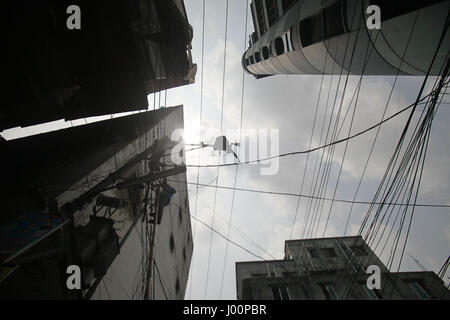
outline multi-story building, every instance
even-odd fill
[[[4,41],[6,55],[3,73],[5,79],[3,99],[0,109],[0,131],[19,126],[23,127],[63,119],[67,121],[96,116],[148,109],[147,94],[195,82],[196,66],[192,61],[191,50],[193,31],[188,20],[183,0],[95,1],[63,0],[55,1],[9,2],[2,5],[2,11],[9,13],[3,17],[7,29]],[[77,28],[67,27],[78,17],[79,24]]]
[[[450,293],[441,279],[434,272],[407,272],[391,273],[383,263],[374,253],[362,238],[363,237],[347,237],[295,240],[285,241],[285,260],[237,262],[236,266],[237,300],[305,300],[348,299],[362,300],[375,299],[450,299]],[[380,289],[368,289],[367,281],[371,273],[366,273],[368,266],[378,266],[380,273]]]
[[[0,203],[2,214],[0,222],[0,260],[3,273],[0,280],[0,296],[4,298],[77,299],[184,299],[193,247],[184,162],[172,162],[173,146],[178,145],[177,159],[183,159],[184,147],[173,133],[183,128],[183,107],[179,106],[145,112],[14,140],[1,142],[3,177],[11,183],[2,187]],[[66,282],[69,276],[66,272],[69,265],[78,265],[81,270],[81,289],[69,290]],[[168,205],[159,207],[162,202],[161,190],[164,185],[163,177],[174,192]]]
[[[431,74],[437,75],[446,60],[446,56],[450,48],[450,36],[442,33],[448,28],[446,22],[450,5],[449,0],[411,1],[403,4],[397,1],[379,0],[253,0],[251,3],[254,31],[250,36],[249,47],[242,57],[242,67],[257,78],[279,74],[338,74],[395,75],[425,75],[432,63]],[[374,4],[380,9],[379,16],[380,30],[372,27],[378,27],[375,17]],[[432,60],[437,49],[437,53],[433,65]],[[439,46],[441,36],[443,41]]]

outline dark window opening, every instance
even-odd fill
[[[442,0],[429,0],[413,1],[409,1],[407,5],[403,4],[399,1],[377,0],[371,0],[370,3],[372,5],[377,5],[380,7],[381,15],[381,21],[385,21],[417,10],[442,2]]]
[[[261,61],[260,53],[259,52],[255,52],[255,60],[257,63]]]
[[[283,12],[286,12],[293,4],[297,2],[297,0],[282,0],[282,4]]]
[[[276,274],[274,270],[270,270],[269,272],[269,276],[272,277],[276,277]]]
[[[257,0],[253,3],[255,3],[255,6],[260,33],[261,35],[265,33],[267,30],[266,22],[265,20],[264,11],[262,3],[262,0]]]
[[[186,261],[187,257],[186,254],[186,250],[184,246],[183,249],[183,253],[182,251],[184,261]]]
[[[264,60],[265,60],[269,59],[270,55],[269,54],[269,48],[266,46],[265,45],[262,49],[262,55]]]
[[[281,287],[280,288],[280,292],[282,300],[290,300],[287,287],[283,286]]]
[[[299,29],[301,42],[303,47],[307,47],[308,46],[330,38],[345,34],[348,27],[346,17],[345,2],[341,0],[324,9],[321,12],[311,17],[306,18],[300,22]]]
[[[182,221],[182,210],[180,207],[178,211],[179,222],[181,223]]]
[[[375,289],[371,289],[367,288],[367,285],[364,285],[367,293],[371,299],[376,300],[380,300],[382,299],[382,295],[380,291],[380,290],[373,288]]]
[[[244,280],[243,282],[243,286],[242,293],[243,297],[241,297],[245,300],[251,300],[253,299],[252,294],[252,289],[250,283],[248,281]]]
[[[333,284],[332,284],[326,283],[328,284],[322,284],[321,287],[326,299],[329,300],[337,300],[337,295],[334,288]]]
[[[270,288],[272,289],[273,300],[281,300],[281,297],[278,287],[274,287]]]
[[[296,272],[287,271],[283,272],[283,277],[293,277],[297,275],[297,272]]]
[[[171,234],[169,242],[170,246],[170,250],[172,254],[173,252],[175,247],[173,234]]]
[[[325,254],[326,257],[331,258],[336,258],[337,256],[336,252],[334,248],[324,248],[323,250]]]
[[[251,11],[253,24],[255,27],[257,24],[257,17],[255,15],[255,8],[253,3],[254,2],[250,3],[251,10],[249,11]],[[256,28],[255,29],[256,31]]]
[[[419,297],[423,299],[431,299],[433,296],[432,292],[427,287],[423,282],[422,280],[409,280],[411,281],[407,281],[412,288],[418,296]]]
[[[268,20],[269,27],[273,25],[277,20],[278,18],[278,14],[277,1],[275,0],[266,0],[266,5],[268,17],[269,22]]]
[[[321,12],[318,14],[313,16],[305,19],[301,21],[299,25],[300,39],[303,47],[309,46],[322,40],[323,38],[323,25],[322,21],[323,17]]]
[[[345,33],[342,17],[343,17],[342,12],[342,1],[339,1],[328,7],[323,10],[324,35],[324,39],[328,39]]]
[[[380,300],[382,299],[382,295],[381,290],[375,289],[369,289],[367,286],[366,282],[359,282],[360,284],[363,288],[367,295],[369,299],[374,300]]]
[[[363,256],[367,255],[367,251],[366,250],[362,245],[357,245],[359,246],[355,246],[351,247],[351,249],[354,255],[357,256]]]
[[[267,273],[254,273],[253,275],[252,273],[252,278],[263,278],[267,277]]]
[[[179,279],[177,276],[176,285],[175,283],[175,288],[176,294],[178,294],[180,290],[180,286]]]
[[[308,251],[311,257],[314,258],[318,258],[319,256],[319,249],[308,249]]]
[[[281,37],[277,37],[274,41],[276,55],[278,56],[284,54],[284,45],[283,41]]]
[[[271,288],[272,290],[273,299],[276,300],[290,300],[290,299],[287,287],[285,286],[275,286]]]

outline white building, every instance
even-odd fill
[[[249,73],[258,78],[278,74],[342,74],[389,75],[396,75],[398,69],[400,75],[423,75],[427,72],[439,43],[443,31],[450,6],[450,1],[438,0],[401,2],[397,1],[379,0],[375,1],[359,0],[254,0],[250,3],[255,32],[250,36],[250,46],[242,57],[242,66]],[[430,74],[437,75],[442,66],[450,49],[450,37],[447,33],[443,38]],[[369,6],[376,5],[380,10],[381,29],[371,29],[373,24],[367,25],[367,21],[376,22],[371,17],[374,12]]]

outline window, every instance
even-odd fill
[[[182,211],[181,206],[178,211],[179,222],[181,223],[182,221]]]
[[[261,61],[260,53],[259,52],[255,52],[255,60],[257,63]]]
[[[171,234],[169,242],[170,246],[170,250],[172,254],[173,252],[175,247],[173,234]]]
[[[261,35],[265,33],[267,30],[267,28],[264,14],[264,10],[263,6],[262,1],[255,1],[255,6],[257,17],[257,19]]]
[[[278,38],[275,38],[274,42],[276,55],[278,56],[284,54],[284,43],[282,38],[280,37],[276,37]]]
[[[178,276],[177,275],[176,285],[175,283],[175,288],[176,294],[178,294],[180,290],[180,285]]]
[[[324,39],[328,39],[345,33],[344,27],[342,21],[342,1],[338,1],[329,7],[328,7],[323,10],[324,34]]]
[[[326,257],[329,258],[336,258],[337,256],[337,255],[334,248],[324,248],[323,251]]]
[[[366,283],[361,283],[361,284],[369,298],[369,299],[374,300],[380,300],[382,299],[382,295],[380,290],[376,289],[370,289],[368,288]]]
[[[376,0],[371,0],[370,3],[371,4],[380,6],[382,14],[380,19],[383,21],[388,20],[413,11],[419,10],[428,6],[430,6],[439,2],[439,0],[433,0],[411,1],[407,6],[399,4],[401,3],[396,1]]]
[[[253,275],[252,273],[252,278],[263,278],[267,277],[267,274],[265,273],[254,273]]]
[[[306,18],[300,22],[299,27],[300,37],[303,47],[305,47],[330,38],[345,34],[348,27],[346,22],[345,10],[343,9],[345,2],[341,1],[337,1],[329,7],[323,9],[323,11],[311,17]]]
[[[286,10],[288,9],[296,2],[298,1],[296,0],[282,0],[283,13],[284,12],[288,11]]]
[[[319,258],[319,249],[315,249],[311,248],[312,249],[308,249],[308,251],[311,257],[314,258]]]
[[[337,300],[338,298],[334,288],[333,284],[328,283],[326,284],[322,284],[321,287],[326,299],[329,300]]]
[[[272,289],[273,299],[276,300],[290,300],[288,289],[286,286],[275,286],[270,289]]]
[[[278,11],[277,4],[276,0],[266,0],[266,5],[268,17],[269,22],[268,20],[269,27],[273,25],[274,23],[278,18]]]
[[[242,293],[243,297],[241,297],[245,300],[253,300],[252,293],[251,283],[247,281],[245,281],[249,279],[247,279],[243,281],[243,286]]]
[[[367,255],[367,252],[363,245],[358,245],[356,246],[352,246],[351,249],[354,255],[357,256],[363,256]]]
[[[290,300],[288,289],[286,286],[282,286],[279,288],[282,300]]]
[[[297,272],[296,272],[287,271],[283,272],[283,277],[293,277],[297,275]]]
[[[265,60],[269,59],[270,55],[269,54],[269,48],[266,46],[265,45],[262,49],[262,55],[264,60]]]
[[[409,284],[418,296],[419,297],[423,299],[430,299],[432,298],[432,294],[430,290],[423,284],[422,280],[411,280],[413,281],[409,281]]]
[[[269,264],[271,265],[267,265],[269,277],[277,277],[277,275],[276,268],[274,264]]]
[[[273,300],[281,300],[281,297],[278,287],[274,287],[270,288],[272,289]]]
[[[299,25],[299,29],[301,42],[303,47],[309,46],[322,40],[323,38],[323,30],[322,17],[323,19],[322,13],[309,17],[301,21]]]
[[[182,252],[184,261],[186,261],[187,256],[186,255],[186,250],[184,245],[183,250]]]

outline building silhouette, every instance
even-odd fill
[[[433,59],[434,53],[438,51],[430,73],[436,76],[442,67],[450,47],[450,37],[447,32],[439,49],[438,44],[446,25],[450,4],[449,0],[410,1],[403,3],[396,1],[379,0],[375,1],[359,0],[252,0],[251,11],[255,31],[250,36],[249,47],[242,57],[242,66],[249,73],[258,78],[279,74],[336,74],[393,75],[425,75]],[[377,5],[380,9],[381,29],[369,29],[366,23],[373,12],[367,13],[367,8],[372,5]]]
[[[2,187],[0,201],[0,298],[5,299],[183,299],[186,287],[193,248],[185,167],[172,162],[171,150],[178,141],[171,141],[173,131],[183,128],[183,107],[179,106],[140,113],[14,140],[1,142],[3,176],[11,183]],[[81,290],[68,290],[66,268],[72,264],[81,267]],[[158,207],[163,177],[175,192],[167,206]]]
[[[192,61],[191,46],[193,31],[188,20],[183,0],[95,1],[63,1],[43,1],[9,2],[1,5],[7,30],[4,40],[5,55],[3,73],[5,78],[3,99],[0,109],[0,131],[18,126],[23,127],[63,119],[67,121],[95,116],[148,109],[147,94],[195,82],[196,66]],[[74,4],[80,8],[80,29],[68,29],[66,24],[69,16],[66,9]]]
[[[238,300],[327,300],[350,299],[354,300],[387,299],[403,300],[416,299],[450,299],[450,293],[441,279],[433,272],[390,272],[360,236],[316,239],[290,240],[285,242],[285,258],[281,260],[236,262],[236,283]],[[373,265],[379,266],[380,271],[380,289],[368,289],[367,280],[370,275],[366,273],[367,268]]]

